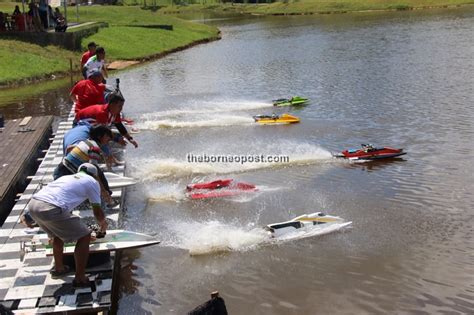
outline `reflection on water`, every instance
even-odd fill
[[[20,118],[26,116],[34,116],[49,115],[65,117],[69,112],[71,108],[71,103],[69,93],[71,86],[71,81],[69,77],[66,79],[48,81],[36,84],[32,84],[18,88],[4,89],[0,89],[0,112],[8,119]]]

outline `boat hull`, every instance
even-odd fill
[[[325,224],[329,224],[333,223],[342,224],[346,223],[350,224],[352,222],[345,222],[342,218],[335,216],[327,215],[321,212],[317,212],[315,213],[307,214],[299,216],[293,219],[288,221],[270,224],[264,228],[270,233],[271,237],[279,237],[286,234],[300,230],[306,230],[311,228]]]
[[[387,147],[382,148],[377,148],[370,151],[362,150],[364,149],[358,150],[345,150],[340,153],[335,155],[335,157],[348,159],[353,160],[373,160],[386,159],[398,157],[407,154],[402,149],[398,149]]]
[[[266,116],[264,115],[254,116],[255,121],[260,124],[264,125],[273,124],[288,124],[297,123],[301,121],[298,117],[288,114],[283,114],[279,116]]]
[[[273,104],[274,106],[278,106],[280,107],[285,106],[302,105],[310,101],[309,100],[309,99],[296,96],[290,99],[281,99],[273,100]]]
[[[187,185],[188,197],[192,199],[200,199],[215,198],[233,196],[242,194],[248,192],[253,192],[258,190],[255,185],[247,183],[241,182],[235,182],[231,179],[225,179],[221,180],[217,180],[212,182],[204,183],[200,183]]]

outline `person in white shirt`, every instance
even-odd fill
[[[99,70],[102,74],[105,80],[108,76],[105,64],[105,49],[102,47],[98,47],[97,46],[95,55],[91,56],[84,65],[84,67],[85,71],[82,72],[86,74],[85,79],[86,79],[91,75],[93,71],[95,71]]]
[[[51,272],[52,278],[58,278],[70,273],[69,267],[63,264],[63,253],[64,243],[76,242],[74,256],[76,269],[73,287],[89,287],[89,281],[85,274],[89,253],[89,246],[91,239],[91,232],[78,216],[73,215],[71,211],[87,199],[90,203],[95,217],[103,233],[107,230],[107,225],[104,213],[101,207],[100,188],[97,178],[98,171],[94,164],[85,163],[79,166],[77,174],[63,176],[49,184],[33,195],[28,207],[31,216],[34,220],[48,235],[53,241],[53,253],[55,265]]]

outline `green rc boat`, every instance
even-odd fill
[[[300,97],[299,96],[295,96],[289,99],[280,99],[274,100],[272,101],[274,106],[284,106],[301,105],[306,103],[309,102],[309,99]]]

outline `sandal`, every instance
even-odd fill
[[[75,280],[77,279],[73,279],[72,284],[74,288],[89,288],[90,286],[90,281],[84,282],[80,282]]]
[[[50,271],[51,276],[53,279],[57,279],[65,276],[69,274],[73,273],[73,271],[68,265],[64,265],[64,270],[61,271],[57,271],[53,265],[53,267]]]

